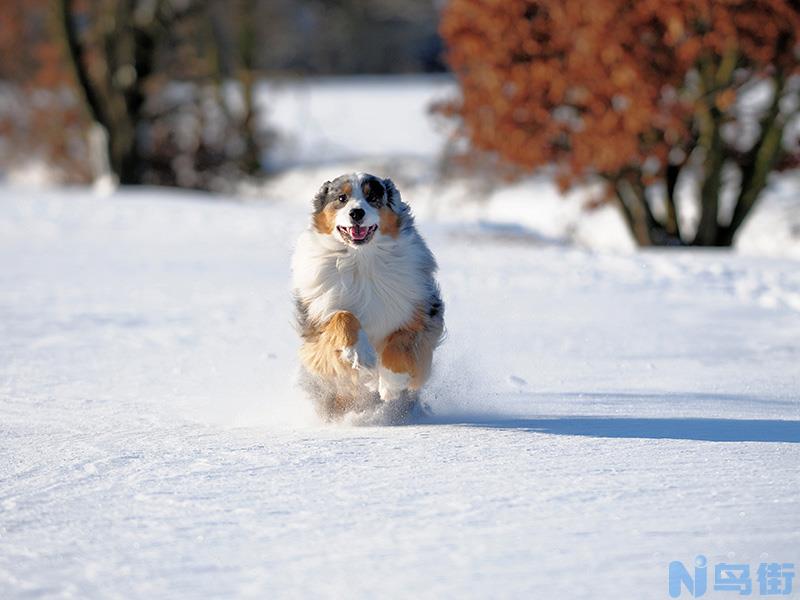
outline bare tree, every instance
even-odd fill
[[[254,26],[252,16],[255,0],[242,0],[232,3],[202,0],[99,0],[87,8],[79,8],[74,0],[58,0],[64,42],[78,87],[93,120],[105,129],[110,167],[122,184],[155,183],[203,188],[218,187],[220,180],[235,179],[237,173],[253,175],[260,173],[263,136],[259,136],[253,92],[256,75],[253,68]],[[233,74],[240,83],[243,109],[236,115],[225,92],[225,62],[235,65]],[[229,58],[222,47],[228,30],[237,38]],[[212,108],[208,104],[209,96],[215,99]]]

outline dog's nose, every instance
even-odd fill
[[[365,215],[365,211],[360,208],[355,208],[349,211],[349,215],[353,222],[358,223],[362,221]]]

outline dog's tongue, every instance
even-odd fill
[[[355,225],[349,228],[350,236],[355,240],[363,240],[366,236],[368,231],[366,227],[362,227]]]

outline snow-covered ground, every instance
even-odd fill
[[[258,97],[265,125],[277,134],[277,144],[268,154],[269,163],[274,168],[303,164],[359,159],[366,156],[429,157],[437,155],[447,142],[445,123],[429,115],[431,104],[452,97],[457,89],[450,76],[402,76],[318,77],[265,82],[258,89]]]
[[[667,563],[703,554],[712,562],[797,562],[800,440],[800,270],[797,262],[717,252],[595,252],[482,219],[469,226],[442,218],[420,218],[420,226],[440,260],[449,336],[436,359],[436,375],[425,395],[435,416],[408,426],[362,428],[320,424],[292,383],[297,342],[290,323],[288,260],[293,240],[306,223],[307,197],[278,196],[267,202],[235,202],[159,190],[125,191],[103,199],[84,191],[4,189],[0,211],[0,597],[412,597],[667,598]]]
[[[667,598],[668,563],[706,555],[711,569],[708,598],[736,595],[713,591],[713,565],[722,562],[749,564],[756,596],[759,562],[800,563],[800,215],[796,174],[776,180],[733,251],[634,251],[615,211],[580,212],[580,193],[562,200],[546,178],[537,177],[493,190],[476,190],[474,181],[439,182],[432,166],[441,143],[419,113],[444,83],[413,88],[401,103],[371,84],[352,94],[351,84],[325,83],[304,106],[276,97],[272,117],[286,124],[287,161],[306,162],[243,199],[151,189],[95,195],[89,190],[0,186],[0,597],[149,598],[309,597],[534,598]],[[294,239],[307,223],[308,204],[318,185],[348,169],[368,169],[394,178],[419,217],[418,224],[439,260],[448,335],[435,360],[435,375],[424,396],[433,414],[403,427],[356,427],[321,423],[293,384],[298,342],[291,323],[288,263]],[[373,138],[378,121],[390,124],[386,139]]]

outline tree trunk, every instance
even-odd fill
[[[740,189],[730,223],[726,226],[720,228],[717,245],[727,246],[732,245],[735,233],[743,223],[766,185],[769,173],[774,167],[782,151],[781,144],[784,124],[780,114],[780,103],[784,82],[783,74],[777,73],[774,83],[775,89],[771,105],[761,121],[761,135],[753,148],[739,165],[741,170],[741,180]]]
[[[666,167],[666,196],[665,200],[666,208],[666,220],[664,225],[666,233],[679,240],[681,239],[680,227],[678,218],[677,209],[676,196],[675,196],[678,179],[683,165],[670,163]]]
[[[724,163],[723,145],[720,130],[721,113],[714,107],[705,111],[700,115],[702,134],[700,140],[706,154],[703,165],[703,181],[700,191],[700,211],[701,215],[693,244],[703,246],[711,246],[716,245],[719,225],[718,221],[719,201],[722,184],[722,170]]]
[[[726,149],[721,133],[723,115],[717,103],[719,90],[724,89],[731,83],[735,69],[738,63],[739,53],[736,45],[731,45],[718,60],[707,55],[702,57],[699,62],[700,85],[701,97],[698,101],[697,123],[699,132],[698,145],[705,153],[703,165],[703,179],[700,192],[700,219],[693,244],[703,246],[718,246],[720,234],[719,213],[719,201],[722,190],[722,173],[726,158]]]
[[[768,176],[783,155],[782,134],[788,118],[780,112],[780,102],[786,80],[785,74],[779,71],[774,76],[774,94],[770,106],[762,117],[760,136],[750,151],[742,153],[726,145],[720,133],[724,116],[717,104],[717,93],[730,85],[738,60],[738,50],[731,46],[717,62],[706,55],[698,64],[701,92],[696,114],[696,137],[691,147],[683,148],[687,157],[695,149],[703,151],[703,175],[699,192],[700,218],[692,246],[731,246],[737,229],[742,225],[766,185]],[[625,220],[636,242],[641,246],[664,245],[682,245],[675,191],[683,164],[668,164],[664,173],[666,190],[666,215],[663,223],[659,223],[650,211],[640,173],[630,168],[608,180],[614,189]],[[722,191],[722,171],[726,163],[736,162],[741,172],[740,188],[730,222],[726,226],[719,221],[719,208]]]
[[[151,27],[154,21],[158,3],[153,10],[150,21],[142,18],[141,11],[134,16],[137,6],[136,0],[121,0],[116,6],[115,13],[111,19],[114,25],[105,34],[103,49],[107,66],[106,75],[102,81],[96,81],[90,76],[84,60],[84,49],[75,26],[73,0],[59,0],[61,20],[67,53],[83,98],[93,120],[103,127],[106,133],[109,165],[121,184],[142,184],[143,162],[137,137],[143,120],[143,110],[145,99],[144,82],[152,72],[155,48],[155,40]]]
[[[669,245],[671,237],[667,233],[663,225],[657,221],[651,210],[646,197],[646,190],[638,174],[629,173],[614,180],[613,184],[620,207],[627,225],[637,244],[643,247],[658,245]]]
[[[237,33],[238,61],[237,77],[242,91],[244,111],[239,128],[245,144],[245,150],[240,160],[240,166],[245,173],[253,175],[261,171],[260,150],[257,138],[257,112],[254,95],[255,87],[255,66],[257,42],[257,30],[255,20],[255,14],[258,3],[254,0],[242,0],[239,10],[238,29]]]

